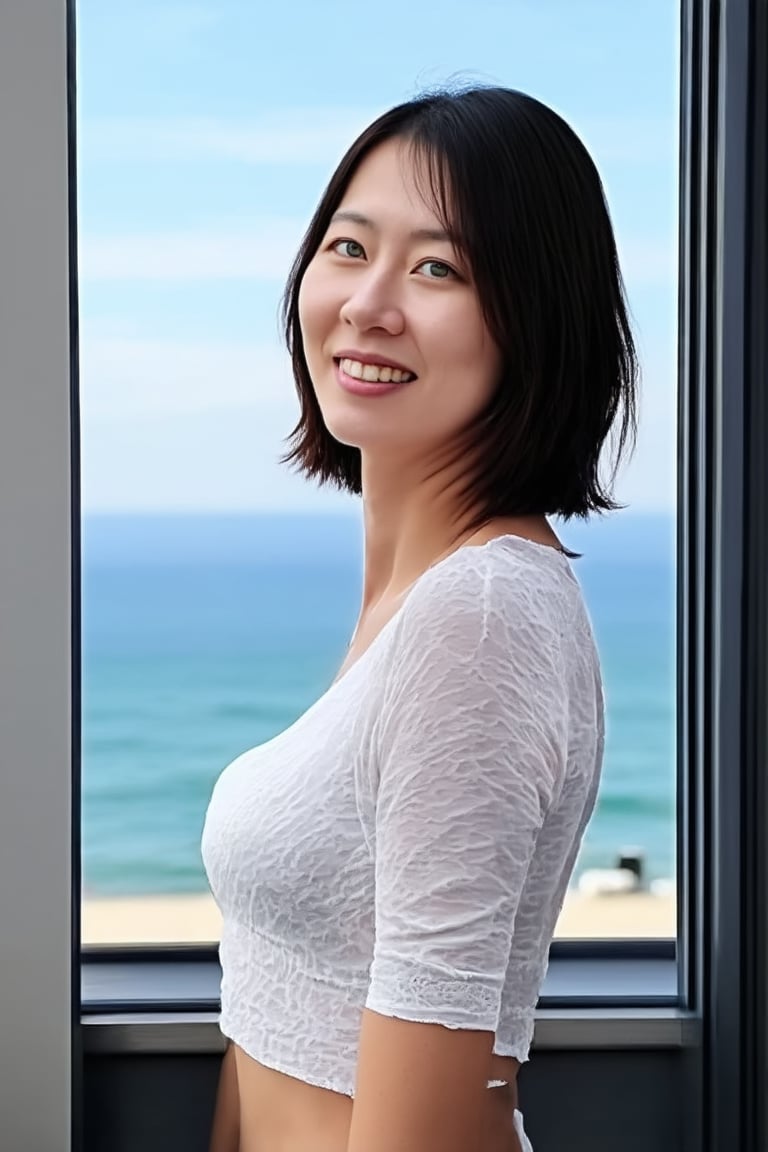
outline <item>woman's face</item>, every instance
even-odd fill
[[[485,324],[470,272],[444,232],[443,225],[417,189],[409,150],[396,138],[377,147],[361,162],[327,232],[304,275],[299,294],[299,314],[306,361],[327,429],[338,441],[375,454],[380,448],[395,456],[423,458],[424,450],[438,449],[466,427],[493,395],[502,360]],[[361,396],[349,390],[349,376],[391,381],[391,371],[377,374],[374,365],[395,362],[410,373],[394,390]]]

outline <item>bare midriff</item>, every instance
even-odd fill
[[[241,1048],[235,1047],[240,1109],[240,1152],[346,1152],[352,1115],[353,1101],[349,1096],[310,1084],[263,1065],[250,1057]],[[512,1058],[493,1055],[487,1079],[507,1081],[506,1085],[487,1089],[488,1111],[486,1131],[489,1135],[481,1152],[521,1152],[514,1126],[514,1113],[517,1103],[516,1080],[520,1062]]]

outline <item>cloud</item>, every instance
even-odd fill
[[[91,163],[172,164],[220,161],[249,165],[320,166],[327,168],[335,163],[358,134],[387,107],[383,105],[357,108],[340,106],[286,108],[271,110],[251,119],[232,117],[108,117],[85,119],[79,132],[80,159]],[[660,117],[607,115],[575,119],[563,112],[599,164],[607,163],[646,167],[654,162],[675,163],[678,135],[677,122]]]
[[[224,161],[254,165],[327,166],[335,162],[358,134],[383,108],[372,109],[300,107],[292,109],[266,111],[253,120],[224,119],[212,117],[168,118],[111,117],[86,120],[81,129],[79,147],[80,158],[89,162],[173,164]]]
[[[356,498],[330,487],[322,488],[276,461],[288,446],[284,440],[294,426],[276,412],[248,408],[223,411],[167,413],[157,417],[132,416],[123,420],[88,424],[83,430],[81,458],[82,503],[85,512],[282,510],[345,511],[355,505]]]
[[[255,412],[277,411],[286,425],[298,416],[298,403],[287,353],[277,346],[243,343],[181,342],[134,339],[126,337],[88,338],[83,336],[80,350],[80,395],[82,419],[86,422],[118,422],[139,417],[153,419],[174,415],[248,408]]]
[[[175,233],[153,233],[82,235],[79,246],[78,273],[82,281],[188,281],[229,280],[285,280],[307,223],[296,218],[261,218],[251,229],[235,231],[209,231],[204,229]]]

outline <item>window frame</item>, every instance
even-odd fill
[[[680,253],[678,651],[680,899],[678,909],[680,1000],[696,1023],[695,1041],[686,1053],[688,1093],[684,1102],[686,1148],[712,1152],[725,1148],[765,1148],[768,1137],[767,997],[768,857],[764,836],[768,807],[766,772],[768,768],[768,463],[768,361],[766,332],[768,308],[768,186],[764,143],[768,137],[768,11],[764,0],[682,0]]]
[[[535,1047],[681,1047],[690,1068],[690,1092],[683,1103],[691,1148],[756,1147],[766,1144],[766,1087],[768,853],[761,834],[768,818],[766,688],[768,684],[768,416],[765,314],[768,298],[766,158],[755,143],[766,138],[768,19],[764,0],[681,0],[681,76],[677,694],[678,935],[671,954],[644,941],[611,942],[614,971],[633,969],[638,1004],[598,995],[607,946],[598,941],[553,942],[551,971],[558,993],[541,997]],[[99,949],[80,948],[80,544],[74,0],[43,5],[0,5],[0,72],[4,173],[0,250],[13,275],[0,294],[0,527],[4,548],[0,571],[5,643],[0,646],[0,752],[18,771],[0,774],[0,839],[10,865],[0,870],[0,991],[4,1044],[14,1054],[0,1083],[0,1106],[6,1138],[16,1145],[80,1146],[80,1070],[84,1051],[222,1050],[212,1001],[157,997],[157,964],[168,978],[193,962],[189,950],[119,950],[140,991],[132,997],[81,998],[81,978],[96,989],[117,959]],[[661,962],[679,977],[676,1004],[660,993],[644,998],[644,973]],[[579,999],[566,993],[577,965],[582,976]],[[215,976],[215,947],[196,958]]]
[[[74,4],[0,4],[0,143],[3,165],[0,210],[0,334],[0,621],[0,765],[0,845],[3,855],[0,871],[0,1013],[4,1059],[0,1090],[3,1144],[13,1148],[76,1148],[81,1146],[81,1040],[79,990],[79,817],[79,777],[72,767],[79,762],[79,604],[73,559],[79,552],[76,227],[74,79]]]

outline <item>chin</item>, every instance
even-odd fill
[[[348,426],[342,428],[338,423],[333,426],[327,425],[329,433],[342,445],[360,450],[368,450],[377,446],[384,446],[387,442],[381,438],[369,435],[360,429],[353,429]]]
[[[338,441],[342,444],[360,449],[387,443],[392,438],[381,435],[382,430],[380,426],[376,428],[371,414],[358,412],[354,413],[339,410],[339,406],[334,405],[332,410],[322,410],[323,420],[328,432]]]

